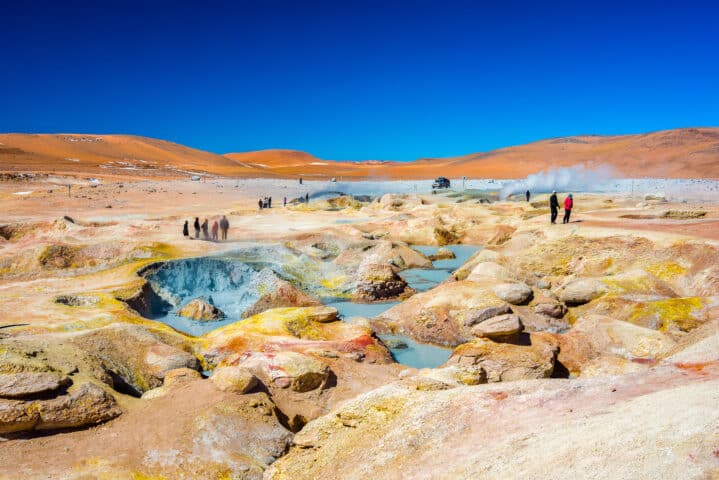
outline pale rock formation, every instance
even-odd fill
[[[501,299],[513,305],[519,305],[527,303],[533,297],[533,292],[530,287],[523,283],[501,283],[492,287],[493,292]]]
[[[91,383],[83,383],[73,389],[67,394],[44,400],[29,401],[11,400],[0,400],[0,433],[5,433],[34,430],[46,430],[83,427],[103,422],[116,417],[122,413],[114,398],[107,393],[100,387]]]
[[[203,298],[195,298],[177,311],[178,315],[190,318],[199,321],[215,321],[225,317],[224,313],[207,299]]]
[[[472,328],[472,332],[475,336],[479,337],[495,339],[496,338],[502,338],[514,335],[519,333],[523,330],[523,326],[518,315],[512,314],[506,314],[490,318],[477,324]]]
[[[257,377],[245,368],[235,366],[219,367],[214,371],[211,380],[220,390],[233,393],[244,394],[252,390],[258,383]]]
[[[371,302],[388,300],[406,297],[412,294],[413,290],[409,287],[405,280],[397,274],[390,264],[368,263],[362,264],[357,274],[358,278],[354,298],[356,301],[367,302]]]
[[[568,305],[573,306],[586,304],[599,297],[607,292],[607,288],[600,280],[592,278],[581,278],[570,281],[559,290],[559,299]]]
[[[30,397],[37,395],[55,391],[69,386],[73,382],[66,376],[58,373],[50,372],[18,372],[20,373],[0,374],[0,397],[11,399]]]
[[[537,378],[547,378],[552,375],[557,354],[559,350],[559,345],[552,337],[541,334],[530,334],[529,339],[529,345],[516,345],[505,343],[497,343],[490,340],[477,339],[457,347],[445,365],[469,365],[482,367],[487,373],[488,382],[510,381]]]

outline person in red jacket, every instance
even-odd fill
[[[564,204],[565,214],[563,220],[563,224],[569,223],[572,207],[573,209],[573,199],[572,194],[569,194],[567,198],[565,198]]]

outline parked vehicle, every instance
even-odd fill
[[[445,177],[437,177],[432,185],[432,189],[437,189],[450,188],[450,180]]]

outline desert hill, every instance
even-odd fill
[[[319,159],[306,153],[284,150],[272,150],[225,155],[231,158],[265,166],[266,170],[282,176],[293,175],[312,175],[356,178],[365,177],[408,179],[432,178],[441,175],[455,178],[465,176],[472,178],[523,178],[529,174],[554,168],[583,164],[589,168],[607,165],[620,175],[629,177],[696,178],[719,178],[719,128],[692,128],[662,131],[636,135],[604,136],[587,135],[549,139],[527,144],[457,157],[420,159],[412,162],[333,162]]]
[[[109,175],[144,177],[179,177],[198,172],[206,172],[214,175],[246,177],[291,177],[356,179],[363,178],[388,179],[427,179],[442,175],[453,178],[464,176],[471,178],[523,178],[529,174],[554,168],[582,164],[588,167],[609,166],[619,175],[627,177],[705,178],[719,179],[719,128],[687,128],[632,135],[608,136],[588,135],[556,138],[457,157],[420,159],[412,162],[372,161],[336,161],[320,159],[308,153],[294,150],[274,149],[220,155],[157,139],[120,135],[52,135],[0,134],[0,171],[64,173],[102,176]]]
[[[78,174],[99,176],[170,177],[186,176],[191,173],[206,172],[223,175],[259,176],[259,171],[227,157],[162,140],[128,135],[32,134],[0,134],[0,171],[11,172],[39,172],[61,174]]]

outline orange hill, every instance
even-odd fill
[[[355,162],[323,160],[304,152],[277,149],[219,155],[160,140],[124,135],[44,135],[0,134],[0,171],[41,172],[92,175],[115,175],[145,177],[182,177],[191,172],[207,172],[215,175],[245,177],[291,177],[355,179],[364,178],[387,179],[428,179],[441,175],[453,178],[464,176],[472,178],[521,178],[533,173],[558,167],[582,164],[590,168],[602,165],[610,166],[622,177],[719,178],[719,128],[691,128],[621,136],[577,136],[552,139],[460,157],[425,159],[410,162],[389,162],[369,161]]]
[[[608,136],[579,136],[549,139],[524,145],[504,148],[488,152],[450,158],[423,159],[412,162],[336,162],[321,160],[306,153],[287,150],[271,150],[225,155],[230,158],[264,166],[266,171],[282,176],[365,177],[408,179],[432,178],[441,175],[454,178],[465,176],[472,178],[523,178],[529,174],[554,168],[582,164],[589,168],[605,165],[612,167],[617,174],[628,177],[707,178],[719,179],[719,128],[693,128],[663,131],[636,135]]]
[[[227,157],[162,140],[126,135],[35,134],[0,134],[0,171],[11,172],[35,172],[99,176],[148,177],[170,178],[184,176],[197,172],[209,172],[221,175],[259,176],[262,172]]]

